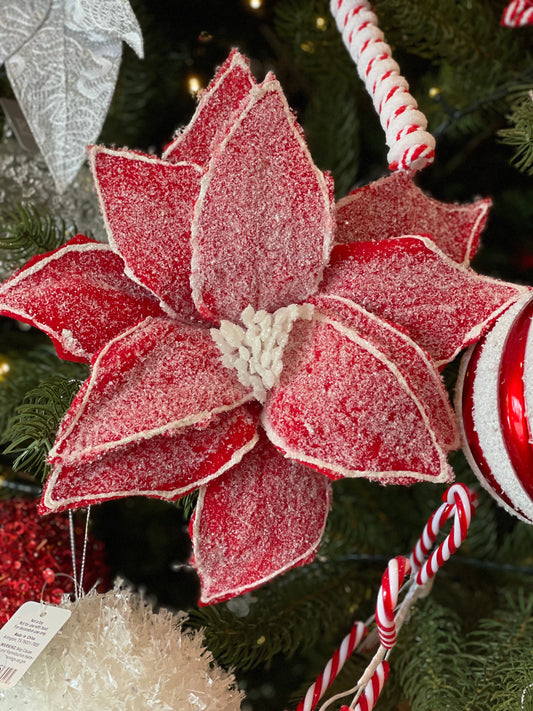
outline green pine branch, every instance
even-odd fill
[[[533,175],[533,90],[529,90],[515,104],[512,113],[508,116],[508,120],[512,127],[500,130],[498,134],[503,143],[513,148],[514,152],[512,159],[512,163],[521,171],[529,175]]]
[[[457,679],[466,673],[459,640],[461,625],[457,614],[451,609],[441,606],[430,596],[427,600],[417,605],[410,620],[402,629],[400,635],[401,643],[395,648],[390,660],[405,698],[409,699],[411,711],[458,711],[460,707],[457,703]]]
[[[67,241],[72,234],[67,229],[64,221],[49,214],[40,212],[33,206],[25,204],[19,204],[0,214],[0,260],[5,271],[10,272],[22,267],[30,258],[58,248]]]
[[[310,565],[294,569],[254,592],[231,601],[191,611],[189,621],[195,627],[204,628],[207,645],[221,664],[236,668],[242,673],[260,664],[269,663],[275,655],[281,654],[286,660],[320,642],[322,648],[334,650],[337,638],[343,636],[349,628],[354,615],[362,614],[355,611],[355,601],[364,600],[376,577],[375,567],[366,570],[356,565],[337,564],[318,560]]]
[[[41,381],[52,376],[62,376],[67,379],[84,380],[88,374],[87,365],[60,360],[57,356],[53,347],[46,337],[32,329],[28,331],[20,331],[14,321],[6,319],[0,322],[0,441],[5,441],[5,431],[10,419],[29,391],[38,386]]]
[[[303,94],[307,98],[301,118],[311,152],[316,163],[321,169],[330,171],[334,177],[336,194],[338,198],[346,194],[355,182],[359,163],[360,141],[359,103],[362,89],[354,65],[347,62],[341,39],[329,10],[328,2],[324,0],[284,0],[275,6],[275,27],[277,35],[294,63],[285,87],[293,94]]]
[[[3,438],[8,444],[3,454],[16,455],[12,465],[14,471],[24,471],[44,481],[48,470],[45,460],[52,446],[61,420],[79,389],[81,381],[67,379],[57,374],[44,380],[35,388],[29,391],[8,422]]]

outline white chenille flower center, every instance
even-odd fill
[[[254,395],[259,402],[265,403],[267,391],[279,382],[283,366],[283,353],[294,323],[298,319],[311,320],[314,309],[312,304],[297,305],[293,304],[276,310],[273,315],[263,310],[255,311],[250,305],[241,313],[241,320],[245,328],[226,320],[221,321],[220,328],[211,330],[212,337],[222,354],[222,361],[225,366],[236,370],[239,380],[243,385],[252,387]]]

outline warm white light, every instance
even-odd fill
[[[202,87],[201,83],[198,77],[192,76],[188,78],[187,84],[189,93],[195,97]]]
[[[321,16],[318,16],[315,21],[316,27],[321,30],[325,30],[327,26],[327,23],[325,18]]]
[[[263,3],[262,4],[262,0],[249,0],[249,5],[251,9],[256,10],[261,8]]]
[[[0,362],[0,378],[5,375],[10,371],[10,365],[6,362]]]

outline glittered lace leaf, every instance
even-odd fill
[[[183,161],[191,161],[203,166],[209,162],[214,142],[217,137],[224,137],[234,120],[238,117],[240,106],[256,82],[250,71],[248,60],[237,51],[233,50],[202,95],[196,111],[189,125],[179,132],[163,154],[163,158],[172,162]]]
[[[345,477],[362,477],[378,480],[382,483],[412,483],[418,481],[445,482],[453,477],[423,404],[395,363],[384,354],[376,343],[342,323],[315,311],[314,323],[299,322],[293,329],[279,385],[270,392],[263,416],[263,425],[270,440],[290,458],[307,464],[334,479]]]
[[[93,146],[88,154],[111,246],[120,253],[126,264],[126,273],[135,281],[149,289],[161,300],[163,308],[172,315],[180,314],[190,316],[196,313],[192,298],[189,278],[191,261],[190,230],[194,205],[200,189],[200,167],[187,164],[171,164],[153,157],[126,150],[113,150]]]
[[[262,436],[255,448],[236,466],[200,490],[200,496],[191,528],[193,543],[193,562],[199,573],[202,584],[201,604],[209,604],[226,599],[253,589],[291,568],[312,561],[323,533],[331,501],[330,484],[326,478],[302,465],[285,458]]]
[[[280,307],[300,302],[316,289],[329,254],[332,238],[331,195],[329,182],[314,164],[277,81],[268,81],[251,90],[248,104],[229,134],[215,152],[204,177],[192,229],[193,256],[191,282],[195,304],[202,315],[213,320],[226,319],[237,322],[242,311],[250,304],[254,310],[263,309],[271,313]]]
[[[78,463],[90,461],[121,446],[145,440],[192,425],[207,426],[215,415],[234,409],[253,398],[238,381],[235,374],[221,365],[219,352],[207,329],[164,318],[148,318],[108,343],[93,361],[91,376],[75,399],[60,427],[55,445],[50,454],[52,463]]]
[[[51,0],[0,0],[0,64],[4,63],[8,57],[20,48],[34,33],[44,21],[50,8]]]
[[[89,361],[109,340],[146,317],[164,315],[158,302],[149,292],[134,283],[124,275],[124,261],[106,245],[78,236],[59,249],[31,260],[26,266],[0,287],[0,313],[31,324],[51,337],[60,357],[68,360]]]
[[[418,234],[430,236],[442,251],[457,262],[467,265],[477,249],[479,238],[487,219],[491,201],[487,199],[464,205],[442,203],[426,195],[415,184],[409,173],[399,172],[356,190],[338,202],[336,209],[336,241],[343,243],[386,239],[403,235]]]
[[[67,25],[71,30],[87,33],[102,34],[126,42],[136,53],[139,57],[143,58],[143,43],[141,29],[128,0],[67,0],[66,5],[68,11],[67,20]]]
[[[7,74],[34,137],[54,178],[57,188],[61,191],[73,180],[85,157],[87,145],[95,141],[101,129],[113,94],[121,58],[122,47],[121,38],[96,33],[92,26],[82,31],[74,21],[72,11],[81,12],[76,0],[53,0],[50,11],[45,21],[17,52],[6,61]]]
[[[337,245],[332,253],[332,258],[320,288],[320,292],[347,298],[361,304],[368,310],[406,329],[412,339],[425,349],[439,366],[451,361],[462,349],[479,338],[500,313],[523,294],[526,288],[480,275],[448,258],[430,239],[414,236],[405,236],[387,240]]]
[[[142,496],[174,500],[215,478],[239,461],[254,446],[256,439],[256,416],[243,406],[232,410],[215,415],[209,422],[155,435],[148,439],[138,439],[108,451],[91,461],[62,463],[59,459],[52,462],[52,472],[47,481],[39,509],[41,514],[98,503],[108,500],[130,496]]]

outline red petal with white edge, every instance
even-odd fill
[[[194,316],[196,311],[191,295],[190,272],[192,251],[190,242],[193,211],[200,189],[201,168],[188,164],[170,164],[153,157],[125,150],[111,150],[96,146],[90,149],[89,159],[111,246],[123,256],[126,266],[126,274],[133,280],[153,292],[162,302],[163,309],[172,315]]]
[[[479,339],[501,312],[529,289],[480,275],[448,258],[430,239],[413,236],[405,236],[379,242],[366,242],[338,245],[333,249],[331,261],[320,288],[320,292],[348,298],[363,305],[368,310],[406,329],[413,340],[429,353],[439,367],[450,361],[466,346]]]
[[[53,341],[60,358],[87,363],[108,341],[148,316],[162,316],[163,312],[153,295],[130,280],[124,273],[124,261],[108,247],[78,235],[59,249],[33,259],[22,269],[0,287],[0,313],[33,325],[48,335]]]
[[[253,450],[246,455],[238,465],[200,490],[200,496],[191,528],[193,543],[193,562],[199,573],[202,585],[201,604],[211,604],[243,593],[259,586],[291,568],[312,561],[324,530],[331,502],[331,487],[327,478],[298,463],[284,458],[263,436]]]
[[[204,166],[209,162],[212,146],[216,138],[227,133],[232,122],[238,115],[241,104],[256,81],[250,71],[248,60],[238,52],[233,50],[203,94],[191,122],[164,151],[163,158],[172,162],[189,161]]]
[[[364,477],[378,480],[382,483],[411,483],[419,481],[447,482],[453,475],[424,407],[395,363],[384,354],[377,344],[343,324],[316,311],[313,322],[298,322],[292,330],[279,385],[270,391],[263,417],[263,425],[270,440],[291,458],[307,464],[335,479],[343,477]]]
[[[192,228],[193,257],[191,282],[194,300],[201,314],[214,320],[227,319],[237,321],[244,308],[251,304],[255,310],[262,309],[271,312],[282,306],[300,302],[316,290],[329,255],[332,236],[331,196],[329,181],[314,165],[299,129],[277,81],[269,81],[252,89],[247,107],[227,137],[216,151],[204,178]]]
[[[429,235],[442,250],[455,261],[467,265],[474,255],[491,206],[490,199],[478,200],[470,204],[462,205],[440,202],[426,195],[417,187],[408,173],[397,172],[369,185],[356,190],[338,202],[336,210],[337,231],[335,237],[336,241],[344,243],[372,240],[379,240],[411,234]]]
[[[388,359],[396,364],[411,389],[423,407],[440,446],[446,451],[458,449],[460,442],[455,416],[440,374],[434,364],[423,350],[403,331],[375,315],[365,311],[362,307],[347,299],[333,296],[318,295],[311,300],[317,311],[353,330],[376,345]]]
[[[104,453],[125,445],[175,431],[192,425],[207,424],[219,413],[232,410],[253,399],[249,391],[240,384],[235,373],[221,365],[220,354],[207,329],[168,319],[148,319],[110,342],[93,361],[91,376],[74,400],[60,427],[55,445],[50,454],[51,463],[76,464],[93,460]]]
[[[46,484],[39,510],[41,514],[98,503],[108,500],[128,496],[144,496],[173,500],[218,476],[238,462],[254,445],[257,439],[256,428],[256,416],[244,406],[215,416],[207,425],[203,423],[132,442],[105,453],[92,461],[81,463],[54,464],[51,474]]]

